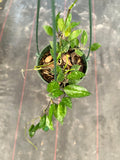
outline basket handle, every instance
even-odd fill
[[[36,45],[37,51],[36,56],[39,56],[40,52],[39,52],[38,39],[38,31],[39,21],[39,17],[40,5],[40,1],[42,0],[38,0],[37,3],[37,11],[36,24]]]
[[[90,34],[90,38],[89,49],[87,57],[86,55],[86,60],[88,60],[91,48],[92,40],[92,9],[91,0],[89,0],[89,20]]]

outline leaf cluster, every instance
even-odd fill
[[[60,16],[60,11],[56,16],[56,34],[58,42],[56,42],[56,51],[58,59],[60,58],[62,54],[66,52],[71,48],[79,48],[75,50],[77,50],[77,54],[79,54],[80,50],[86,50],[90,48],[88,47],[86,47],[88,39],[88,35],[86,31],[81,29],[76,29],[74,28],[80,25],[80,22],[73,22],[72,19],[72,13],[71,15],[70,11],[74,5],[76,1],[69,7],[68,11],[67,16],[65,20]],[[44,25],[43,27],[47,35],[52,36],[53,36],[53,28],[49,25]],[[91,46],[90,50],[93,51],[95,51],[102,46],[98,43],[93,43]],[[53,47],[53,43],[54,42],[50,41],[51,49],[51,54],[53,57],[54,59],[53,52],[54,48]],[[80,56],[82,53],[81,51],[81,53]]]
[[[70,70],[67,70],[66,72],[65,68],[61,68],[60,66],[57,66],[57,81],[54,80],[50,82],[47,86],[47,91],[50,98],[51,98],[49,108],[47,113],[46,111],[42,117],[41,116],[40,122],[36,124],[37,125],[32,124],[29,130],[29,136],[32,138],[38,129],[41,129],[45,131],[52,130],[54,130],[53,119],[53,117],[57,119],[62,125],[67,112],[67,108],[72,108],[72,98],[79,98],[87,96],[91,95],[90,94],[90,92],[86,89],[85,88],[78,85],[77,85],[80,80],[85,76],[85,74],[79,71],[80,67],[79,65],[73,65]],[[58,104],[53,101],[60,96],[61,96],[61,99],[59,103]]]

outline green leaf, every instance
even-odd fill
[[[81,66],[77,64],[74,65],[70,68],[73,69],[76,71],[78,71],[79,70]],[[71,71],[72,71],[72,70],[71,69]]]
[[[44,117],[41,117],[39,124],[39,128],[44,128],[46,123],[46,115],[42,116]]]
[[[58,89],[60,88],[59,83],[54,80],[50,82],[47,86],[47,91],[52,93],[53,92]]]
[[[76,84],[80,83],[81,79],[77,80],[73,79],[75,80],[69,79],[68,83],[71,84]]]
[[[60,17],[60,11],[56,16],[56,30],[58,33],[58,20]]]
[[[67,45],[63,47],[62,52],[63,53],[67,52],[69,50],[70,46],[69,42]]]
[[[80,79],[69,79],[68,83],[71,84],[77,84],[82,80]],[[79,70],[81,66],[76,64],[71,67],[71,72],[78,71],[79,71]],[[73,74],[73,76],[74,76],[74,75]]]
[[[63,105],[60,103],[58,104],[57,113],[57,118],[60,123],[61,121],[61,124],[63,124],[63,120],[66,115],[67,111],[67,108]]]
[[[90,92],[87,91],[87,89],[78,85],[69,85],[65,87],[64,86],[64,90],[66,94],[70,97],[74,98],[78,98],[88,96],[90,95]]]
[[[62,72],[62,68],[59,66],[57,66],[57,73],[61,73]]]
[[[45,31],[49,36],[53,36],[53,30],[51,26],[45,25],[43,27]]]
[[[48,95],[49,97],[54,99],[55,97],[51,94],[53,93],[49,93]]]
[[[101,47],[102,46],[98,43],[93,43],[91,47],[91,51],[96,51],[97,49]]]
[[[69,26],[72,19],[72,14],[70,13],[67,18],[66,25]]]
[[[31,131],[30,133],[29,131],[29,136],[32,138],[35,134],[35,132]]]
[[[61,51],[58,53],[57,60],[59,60],[61,58],[62,52]],[[61,50],[61,49],[60,49]]]
[[[54,52],[53,41],[49,41],[50,45],[52,49],[50,49],[50,53],[51,52],[53,53],[51,54],[54,59]],[[57,41],[56,46],[56,52],[59,52],[59,45]]]
[[[57,65],[56,67],[57,73],[58,74],[62,72],[62,68],[61,67]],[[52,72],[54,73],[55,71],[55,67]]]
[[[60,72],[57,77],[57,81],[60,82],[62,82],[64,79],[64,73],[62,72]]]
[[[53,50],[53,41],[49,41],[51,47]]]
[[[64,26],[64,22],[63,18],[59,18],[58,21],[58,26],[61,32],[63,31]]]
[[[35,134],[35,133],[39,128],[40,130],[39,124],[41,123],[38,123],[38,124],[34,126],[33,123],[31,126],[29,130],[29,136],[32,138]]]
[[[46,132],[49,130],[48,126],[46,126],[42,129]]]
[[[69,27],[71,31],[71,24],[72,16],[71,12],[68,16],[66,21],[66,25],[64,26],[65,28],[65,32]]]
[[[52,47],[50,50],[50,53],[54,60],[54,51]]]
[[[52,119],[51,121],[47,115],[46,120],[46,125],[49,129],[54,130]]]
[[[70,40],[70,44],[71,48],[77,47],[79,44],[79,40],[77,38],[75,39],[71,41]]]
[[[49,130],[48,126],[46,124],[46,114],[42,117],[41,118],[39,124],[39,128],[42,128],[45,132]]]
[[[29,131],[32,131],[34,127],[33,123],[29,129]]]
[[[77,49],[75,49],[75,53],[81,57],[83,56],[83,52],[81,50]]]
[[[68,51],[70,47],[70,43],[67,41],[62,39],[61,42],[62,43],[61,48],[61,52],[63,53]]]
[[[71,98],[67,97],[66,97],[62,98],[62,99],[60,103],[63,105],[61,106],[66,106],[70,108],[72,108],[72,103]]]
[[[56,42],[56,52],[58,53],[60,50],[59,44],[60,43]]]
[[[56,119],[57,119],[57,113],[58,105],[56,104],[54,104],[54,107],[53,112]]]
[[[34,125],[32,124],[29,130],[29,135],[32,139],[33,135],[34,137],[35,131],[31,131],[34,129]]]
[[[68,39],[70,41],[76,38],[81,34],[82,30],[80,29],[73,31],[70,35]]]
[[[81,36],[81,43],[84,45],[86,45],[88,38],[88,37],[87,33],[84,29],[83,32]]]
[[[56,98],[62,95],[63,94],[65,93],[59,89],[57,89],[53,91],[52,94],[53,97]]]
[[[71,33],[71,27],[69,26],[65,31],[64,35],[66,36],[64,37],[68,37]]]
[[[80,24],[80,22],[73,22],[72,21],[71,26],[72,29]]]
[[[51,104],[49,108],[49,110],[48,117],[51,122],[52,120],[54,107],[54,104]]]
[[[68,74],[67,78],[71,80],[78,80],[84,77],[86,75],[82,72],[78,71],[74,71],[72,72],[69,74]]]
[[[35,131],[41,128],[38,126],[41,124],[39,123],[34,127],[33,131],[37,132]]]

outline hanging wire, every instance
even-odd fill
[[[89,49],[88,54],[86,58],[87,60],[90,54],[91,47],[92,41],[92,9],[91,0],[89,0],[89,21],[90,25],[89,23],[90,29],[90,38]]]
[[[56,59],[57,61],[56,54],[56,25],[55,12],[55,0],[51,0],[52,13],[52,17],[53,29],[53,41],[54,55],[54,71],[55,69],[54,76],[55,81],[57,78],[56,63]]]
[[[37,3],[37,11],[36,24],[36,42],[37,54],[39,54],[39,50],[38,41],[38,31],[39,19],[39,15],[40,5],[40,1],[42,0],[38,0]]]

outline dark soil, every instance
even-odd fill
[[[67,53],[63,54],[62,55],[61,60],[58,61],[60,62],[56,65],[58,65],[62,68],[64,68],[64,67],[66,63],[66,59],[68,58],[65,57],[69,57],[68,60],[67,59],[67,64],[68,64],[66,68],[68,70],[73,66],[71,65],[77,64],[81,66],[79,70],[80,71],[84,73],[86,72],[86,63],[83,58],[79,56],[74,52],[76,50],[69,50]],[[39,65],[43,65],[50,64],[48,65],[41,70],[39,71],[44,80],[48,82],[49,84],[53,79],[54,81],[54,75],[52,71],[53,71],[54,67],[54,62],[51,56],[50,51],[46,53],[45,54],[40,61]],[[49,63],[47,60],[49,59]],[[50,59],[48,58],[50,57]]]

